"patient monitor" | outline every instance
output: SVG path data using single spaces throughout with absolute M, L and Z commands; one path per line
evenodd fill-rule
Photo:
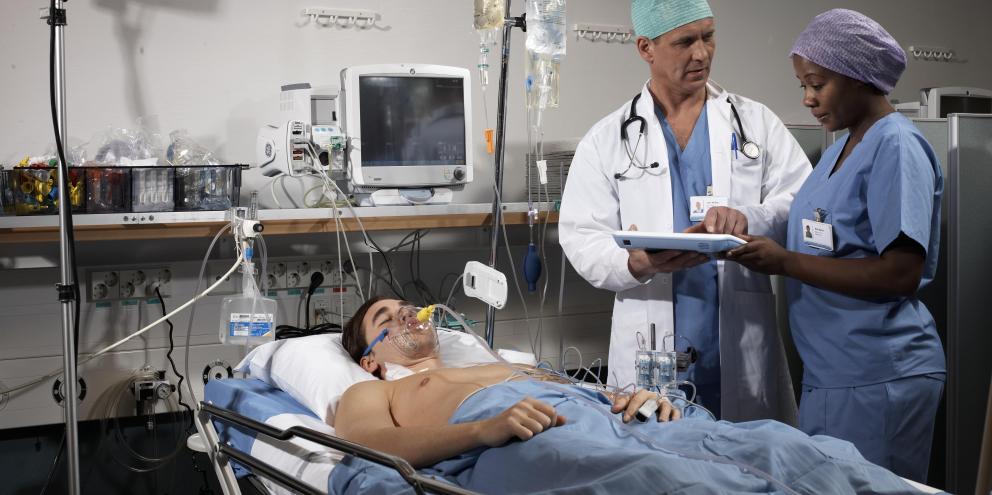
M 473 179 L 472 123 L 471 118 L 471 81 L 469 71 L 463 68 L 421 64 L 387 64 L 349 67 L 341 71 L 341 99 L 342 119 L 348 140 L 347 161 L 352 189 L 362 205 L 450 203 L 452 188 L 462 188 Z

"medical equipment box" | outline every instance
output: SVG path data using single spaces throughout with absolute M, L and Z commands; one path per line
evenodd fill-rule
M 23 216 L 57 214 L 58 210 L 58 191 L 57 187 L 58 177 L 56 169 L 48 167 L 34 168 L 27 167 L 1 171 L 0 187 L 4 188 L 0 196 L 0 201 L 4 215 L 14 215 Z M 69 173 L 70 191 L 70 200 L 73 212 L 85 212 L 85 186 L 82 172 L 72 168 Z
M 242 164 L 169 167 L 70 167 L 70 197 L 74 213 L 112 213 L 190 211 L 222 211 L 239 205 Z M 35 215 L 54 215 L 58 213 L 57 169 L 50 167 L 0 169 L 0 215 L 30 216 Z
M 175 211 L 208 211 L 225 210 L 239 205 L 242 165 L 210 165 L 208 166 L 184 166 L 175 168 Z

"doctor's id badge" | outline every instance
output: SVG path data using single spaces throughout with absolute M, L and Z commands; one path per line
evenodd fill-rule
M 805 244 L 811 247 L 832 252 L 834 249 L 832 225 L 828 223 L 814 221 L 803 218 L 802 223 L 801 235 Z
M 711 196 L 691 196 L 689 202 L 689 217 L 690 221 L 697 222 L 704 220 L 707 212 L 710 208 L 720 206 L 727 206 L 729 203 L 728 198 L 723 196 Z

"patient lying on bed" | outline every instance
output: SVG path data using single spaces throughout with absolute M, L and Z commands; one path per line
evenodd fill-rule
M 417 341 L 395 345 L 396 336 L 375 341 L 382 329 L 403 326 L 401 310 L 410 304 L 394 299 L 372 299 L 360 308 L 344 330 L 341 343 L 363 368 L 376 376 L 385 377 L 391 367 L 399 366 L 419 372 L 396 381 L 362 382 L 350 388 L 341 399 L 334 426 L 340 436 L 404 458 L 415 467 L 424 467 L 480 446 L 498 447 L 513 439 L 527 440 L 547 429 L 565 424 L 568 420 L 547 403 L 530 397 L 518 401 L 497 416 L 481 421 L 452 425 L 448 423 L 457 408 L 470 396 L 481 389 L 501 383 L 530 379 L 547 380 L 547 375 L 533 373 L 534 369 L 525 366 L 511 367 L 501 363 L 462 368 L 445 368 L 437 352 L 436 337 L 427 332 L 409 334 L 404 338 Z M 634 394 L 612 397 L 612 413 L 622 413 L 623 422 L 629 422 L 643 404 L 657 394 L 642 390 Z M 681 413 L 667 401 L 662 399 L 656 414 L 657 421 L 677 419 Z M 415 346 L 418 352 L 403 351 Z
M 678 421 L 678 411 L 663 400 L 655 421 L 630 421 L 639 407 L 656 395 L 647 391 L 616 397 L 548 380 L 539 374 L 501 364 L 445 369 L 429 333 L 385 331 L 409 325 L 402 300 L 374 298 L 363 305 L 344 329 L 341 342 L 352 357 L 368 371 L 381 378 L 390 373 L 390 366 L 401 366 L 417 372 L 402 379 L 361 382 L 351 387 L 341 398 L 333 426 L 340 437 L 401 457 L 422 471 L 475 491 L 497 493 L 526 493 L 549 490 L 580 490 L 607 493 L 629 492 L 728 491 L 751 493 L 907 493 L 915 491 L 897 476 L 865 460 L 850 443 L 826 437 L 812 437 L 774 420 L 735 424 L 690 418 Z M 333 493 L 396 493 L 410 489 L 394 471 L 350 457 L 335 467 L 330 480 Z

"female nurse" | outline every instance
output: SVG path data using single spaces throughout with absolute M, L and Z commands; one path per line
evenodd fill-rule
M 790 55 L 803 92 L 803 103 L 828 131 L 847 130 L 849 134 L 827 149 L 791 204 L 786 248 L 765 237 L 747 237 L 748 243 L 727 253 L 726 257 L 760 273 L 786 275 L 791 330 L 805 370 L 799 417 L 800 428 L 808 434 L 823 434 L 851 441 L 866 458 L 905 477 L 925 483 L 936 412 L 941 398 L 945 373 L 944 353 L 931 314 L 918 298 L 918 291 L 933 279 L 938 259 L 940 208 L 943 181 L 939 162 L 930 146 L 913 123 L 894 110 L 886 98 L 905 68 L 907 57 L 894 38 L 872 19 L 851 10 L 834 9 L 817 16 L 797 39 Z

